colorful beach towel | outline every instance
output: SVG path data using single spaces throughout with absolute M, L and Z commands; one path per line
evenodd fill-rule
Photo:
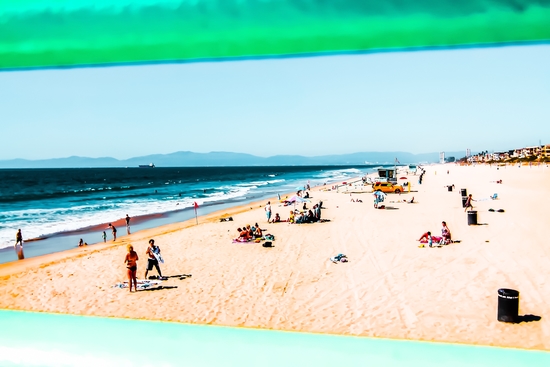
M 334 263 L 341 262 L 343 263 L 348 262 L 347 256 L 344 254 L 338 254 L 338 255 L 331 257 L 332 258 L 328 259 Z
M 162 282 L 161 280 L 137 280 L 137 289 L 140 290 L 148 289 L 150 288 L 159 286 Z M 116 288 L 128 288 L 128 281 L 124 281 L 124 282 L 117 283 L 117 284 L 112 287 Z
M 435 243 L 439 243 L 442 239 L 442 237 L 438 236 L 432 236 L 432 242 Z M 424 238 L 419 242 L 422 243 L 428 243 L 428 240 L 425 238 Z

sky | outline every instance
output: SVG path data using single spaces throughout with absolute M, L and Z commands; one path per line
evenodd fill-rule
M 415 153 L 466 151 L 497 151 L 550 143 L 550 45 L 538 45 L 434 51 L 396 52 L 355 55 L 239 61 L 0 72 L 0 160 L 19 158 L 30 159 L 61 158 L 71 156 L 127 158 L 184 151 L 200 152 L 223 151 L 246 153 L 264 157 L 283 154 L 311 156 L 376 151 L 401 151 Z

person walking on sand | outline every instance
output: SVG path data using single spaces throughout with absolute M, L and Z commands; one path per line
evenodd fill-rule
M 271 206 L 270 201 L 268 201 L 265 207 L 265 210 L 268 223 L 270 222 L 271 214 Z
M 159 247 L 154 245 L 154 239 L 150 239 L 149 242 L 149 246 L 147 249 L 146 253 L 148 256 L 148 263 L 147 268 L 145 274 L 145 279 L 147 279 L 148 273 L 150 271 L 155 267 L 158 273 L 160 279 L 161 278 L 162 278 L 161 270 L 160 269 L 159 262 L 156 255 L 160 255 L 160 249 Z
M 130 232 L 130 221 L 131 219 L 127 213 L 126 215 L 126 219 L 125 217 L 126 225 L 127 233 L 129 236 Z
M 16 242 L 14 246 L 20 245 L 23 246 L 23 239 L 21 229 L 18 229 L 17 233 L 16 234 Z
M 469 194 L 467 199 L 465 203 L 465 208 L 464 212 L 465 212 L 469 209 L 467 208 L 471 208 L 472 211 L 474 208 L 472 204 L 472 201 L 476 201 L 472 198 L 472 194 Z
M 104 243 L 106 243 L 106 240 L 107 236 L 105 231 L 103 231 L 102 236 Z
M 115 226 L 110 223 L 109 223 L 108 227 L 111 228 L 113 236 L 113 242 L 117 241 L 116 240 L 116 236 L 117 230 Z
M 134 250 L 132 245 L 128 243 L 128 252 L 125 258 L 125 262 L 127 269 L 127 273 L 129 281 L 129 291 L 132 292 L 132 285 L 133 283 L 135 292 L 137 292 L 137 262 L 139 259 L 138 254 Z

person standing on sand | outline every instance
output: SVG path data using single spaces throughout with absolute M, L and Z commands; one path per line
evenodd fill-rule
M 18 229 L 17 233 L 16 234 L 16 242 L 14 246 L 17 246 L 19 243 L 22 247 L 23 245 L 23 239 L 21 229 Z
M 134 250 L 132 245 L 128 243 L 128 252 L 125 258 L 125 263 L 127 267 L 127 273 L 129 281 L 129 291 L 132 292 L 132 284 L 133 282 L 135 292 L 137 292 L 137 260 L 139 260 L 138 254 Z
M 117 230 L 115 226 L 113 226 L 110 222 L 108 226 L 110 228 L 111 228 L 113 236 L 113 242 L 116 241 L 116 236 Z
M 126 219 L 125 217 L 126 223 L 126 227 L 128 236 L 130 233 L 130 222 L 131 218 L 130 218 L 127 213 L 126 215 Z
M 465 203 L 465 208 L 464 212 L 465 212 L 469 209 L 467 208 L 471 208 L 472 211 L 474 208 L 472 204 L 472 201 L 476 201 L 472 198 L 472 194 L 469 194 L 467 199 Z
M 103 231 L 102 236 L 104 242 L 105 244 L 106 240 L 107 236 L 105 231 Z
M 270 222 L 271 214 L 271 208 L 270 201 L 268 201 L 265 207 L 265 210 L 268 223 Z
M 145 279 L 149 279 L 147 277 L 149 271 L 153 269 L 154 266 L 158 272 L 159 278 L 162 278 L 161 270 L 160 269 L 159 262 L 155 254 L 160 254 L 160 249 L 159 247 L 154 245 L 155 240 L 151 239 L 149 241 L 149 246 L 147 249 L 146 253 L 148 256 L 148 263 L 147 268 L 145 274 Z

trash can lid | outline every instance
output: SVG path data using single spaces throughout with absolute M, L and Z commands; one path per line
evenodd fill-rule
M 510 298 L 514 299 L 519 297 L 519 292 L 515 290 L 503 288 L 498 290 L 498 295 L 501 297 L 506 298 Z
M 466 213 L 471 214 L 475 214 L 478 212 L 476 211 L 469 211 Z

